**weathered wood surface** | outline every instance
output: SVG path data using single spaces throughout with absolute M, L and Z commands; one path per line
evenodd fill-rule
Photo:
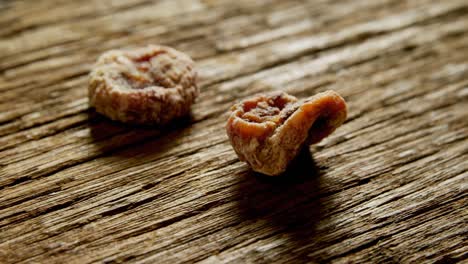
M 58 1 L 60 0 L 0 1 L 0 263 L 79 263 L 102 262 L 175 263 L 189 262 L 216 263 L 370 262 L 437 263 L 466 261 L 468 225 L 468 0 L 378 0 L 263 1 L 115 0 Z M 89 109 L 87 97 L 87 73 L 98 55 L 107 49 L 142 45 L 149 43 L 167 44 L 188 53 L 196 60 L 200 77 L 201 95 L 194 107 L 192 118 L 165 128 L 131 127 L 109 121 Z M 300 98 L 333 88 L 349 102 L 349 120 L 330 137 L 301 156 L 285 177 L 269 178 L 254 174 L 236 156 L 228 142 L 224 130 L 227 109 L 237 100 L 260 91 L 285 90 Z

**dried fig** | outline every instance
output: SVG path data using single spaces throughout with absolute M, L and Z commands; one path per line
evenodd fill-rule
M 190 57 L 176 50 L 169 47 L 154 45 L 150 45 L 145 47 L 128 50 L 113 50 L 106 52 L 99 57 L 90 74 L 90 80 L 88 89 L 90 105 L 95 107 L 96 111 L 112 119 L 128 123 L 147 124 L 165 124 L 171 120 L 189 114 L 191 106 L 199 92 L 196 82 L 196 73 L 194 69 L 194 63 Z
M 257 95 L 247 99 L 233 106 L 226 127 L 227 133 L 231 143 L 240 160 L 247 162 L 253 170 L 271 176 L 279 175 L 285 171 L 288 165 L 297 155 L 303 146 L 318 142 L 330 134 L 345 121 L 347 113 L 346 104 L 343 98 L 334 91 L 327 91 L 316 95 L 304 100 L 300 101 L 295 97 L 282 92 L 276 92 Z

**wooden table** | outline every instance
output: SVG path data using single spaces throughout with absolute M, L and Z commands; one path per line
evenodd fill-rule
M 468 1 L 464 0 L 378 0 L 255 1 L 171 0 L 90 0 L 82 1 L 36 0 L 32 1 L 1 1 L 0 9 L 0 263 L 104 263 L 127 262 L 150 263 L 276 263 L 332 262 L 448 263 L 467 260 L 468 208 Z M 196 59 L 202 93 L 193 108 L 192 117 L 162 128 L 134 127 L 110 121 L 88 107 L 87 91 L 88 71 L 100 53 L 108 49 L 145 45 L 149 43 L 171 45 Z M 333 135 L 301 155 L 296 165 L 283 177 L 271 178 L 253 173 L 245 163 L 239 161 L 228 141 L 224 128 L 229 107 L 236 101 L 259 92 L 281 89 L 301 98 L 330 89 L 340 92 L 349 104 L 349 119 Z

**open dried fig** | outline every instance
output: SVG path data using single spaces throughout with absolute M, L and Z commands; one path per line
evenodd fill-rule
M 345 121 L 347 115 L 346 104 L 343 98 L 334 91 L 327 91 L 300 101 L 295 97 L 282 92 L 275 92 L 267 94 L 261 94 L 245 100 L 233 106 L 226 127 L 227 133 L 231 143 L 240 160 L 247 162 L 253 170 L 271 176 L 278 175 L 284 172 L 289 164 L 297 155 L 303 146 L 318 142 L 330 134 Z
M 153 45 L 140 48 L 125 50 L 112 50 L 105 53 L 100 56 L 90 74 L 90 80 L 88 89 L 90 105 L 95 107 L 96 111 L 112 119 L 128 123 L 147 124 L 164 124 L 173 119 L 188 115 L 191 106 L 199 92 L 196 82 L 196 73 L 194 69 L 194 63 L 189 56 L 169 47 Z

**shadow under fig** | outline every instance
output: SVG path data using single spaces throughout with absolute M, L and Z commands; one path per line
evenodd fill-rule
M 111 120 L 92 109 L 88 110 L 88 119 L 87 124 L 90 130 L 93 143 L 101 154 L 109 153 L 113 156 L 125 158 L 128 157 L 140 156 L 145 154 L 152 155 L 156 153 L 161 153 L 166 151 L 178 144 L 178 140 L 182 135 L 190 132 L 190 125 L 193 121 L 190 115 L 186 117 L 175 120 L 169 124 L 164 126 L 148 125 L 141 125 L 127 124 L 120 122 Z
M 285 234 L 288 240 L 288 245 L 292 244 L 294 248 L 299 248 L 314 242 L 316 226 L 321 219 L 322 208 L 319 200 L 320 176 L 322 172 L 313 159 L 309 149 L 305 147 L 291 164 L 285 174 L 278 176 L 272 177 L 249 171 L 240 185 L 236 186 L 236 193 L 240 198 L 238 205 L 238 210 L 242 220 L 265 220 L 273 229 L 272 233 L 277 233 Z M 305 257 L 306 252 L 296 252 L 295 255 Z

